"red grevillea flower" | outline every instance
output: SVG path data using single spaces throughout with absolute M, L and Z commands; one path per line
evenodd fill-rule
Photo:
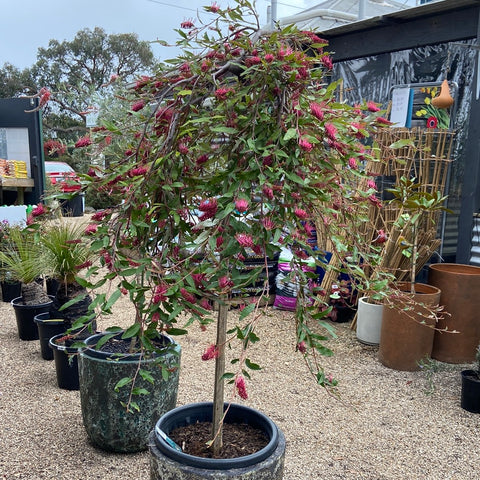
M 217 349 L 216 345 L 212 344 L 203 352 L 202 357 L 201 357 L 203 361 L 207 361 L 218 357 L 219 353 L 218 349 Z
M 181 294 L 184 299 L 188 302 L 194 304 L 196 303 L 196 298 L 192 293 L 188 292 L 185 288 L 181 288 L 180 291 Z
M 246 233 L 236 233 L 235 238 L 240 245 L 241 246 L 246 248 L 250 247 L 250 248 L 254 246 L 254 244 L 253 239 L 251 235 Z
M 98 226 L 95 224 L 89 224 L 85 229 L 85 234 L 88 235 L 92 235 L 97 232 Z
M 208 155 L 204 154 L 202 155 L 201 155 L 196 159 L 196 163 L 198 166 L 202 165 L 208 161 Z
M 304 227 L 305 233 L 310 237 L 315 233 L 315 229 L 309 222 L 305 222 Z
M 136 102 L 131 106 L 132 111 L 136 112 L 144 108 L 145 104 L 146 103 L 142 100 Z
M 168 285 L 164 284 L 160 284 L 155 287 L 154 295 L 152 300 L 154 304 L 159 304 L 157 303 L 163 302 L 167 300 L 167 298 L 165 294 L 166 293 L 168 289 Z
M 310 111 L 312 114 L 313 115 L 320 120 L 324 121 L 324 113 L 322 108 L 321 105 L 315 102 L 311 102 L 310 105 Z
M 222 246 L 224 242 L 224 238 L 221 236 L 220 236 L 216 238 L 216 248 L 218 249 Z
M 82 269 L 90 267 L 92 264 L 92 262 L 88 260 L 81 264 L 76 266 L 75 267 L 76 270 L 82 270 Z
M 299 145 L 302 150 L 309 152 L 313 149 L 313 145 L 307 140 L 304 138 L 300 138 L 298 142 Z
M 367 107 L 368 111 L 372 112 L 376 112 L 380 111 L 380 109 L 376 103 L 372 101 L 368 101 L 367 103 Z
M 371 179 L 370 178 L 367 182 L 367 187 L 370 189 L 375 189 L 376 191 L 377 187 L 375 181 Z
M 234 285 L 231 279 L 227 276 L 223 276 L 218 279 L 219 288 L 222 290 L 228 289 L 232 287 Z
M 355 170 L 359 169 L 358 168 L 357 162 L 355 158 L 351 157 L 348 161 L 349 167 Z
M 209 11 L 213 13 L 217 13 L 218 12 L 220 8 L 218 4 L 215 2 L 214 1 L 210 7 L 209 6 Z
M 204 273 L 199 273 L 197 274 L 192 274 L 192 278 L 197 289 L 198 288 L 203 288 L 203 282 L 204 282 L 206 278 L 206 274 Z
M 194 27 L 194 24 L 192 20 L 188 19 L 184 21 L 183 21 L 180 25 L 182 29 L 190 29 Z
M 189 153 L 189 149 L 184 143 L 180 143 L 178 146 L 178 151 L 182 154 L 187 154 Z
M 298 218 L 304 220 L 308 218 L 308 215 L 306 211 L 298 207 L 294 209 L 294 212 L 297 217 Z
M 216 198 L 211 198 L 203 200 L 202 200 L 198 208 L 203 214 L 199 217 L 200 221 L 203 221 L 214 217 L 217 211 L 218 207 L 217 201 Z
M 102 221 L 106 216 L 109 212 L 108 210 L 103 210 L 94 213 L 91 218 L 94 221 Z
M 241 398 L 245 400 L 248 399 L 248 395 L 246 389 L 245 380 L 243 376 L 239 375 L 235 380 L 235 385 L 237 389 L 238 394 Z
M 378 234 L 375 240 L 374 239 L 374 243 L 381 244 L 386 242 L 388 237 L 387 236 L 387 235 L 383 229 L 379 229 L 381 230 L 378 230 Z
M 246 66 L 249 67 L 251 66 L 260 64 L 262 61 L 260 57 L 256 56 L 254 56 L 246 58 L 245 63 Z
M 331 123 L 326 123 L 324 127 L 325 128 L 325 132 L 328 138 L 329 138 L 334 141 L 336 140 L 336 136 L 337 130 L 334 125 L 330 124 Z
M 249 204 L 247 200 L 243 199 L 240 198 L 235 201 L 235 206 L 236 210 L 240 213 L 243 213 L 247 211 Z
M 269 53 L 264 56 L 264 60 L 268 63 L 272 63 L 275 59 L 275 56 L 274 55 Z
M 51 94 L 51 92 L 46 87 L 42 87 L 39 92 L 40 98 L 39 103 L 39 107 L 43 107 L 49 101 Z
M 332 70 L 333 68 L 333 62 L 330 56 L 323 56 L 321 60 L 322 64 L 329 70 Z
M 45 213 L 45 209 L 43 205 L 44 204 L 39 203 L 32 211 L 31 213 L 33 217 L 36 217 L 41 215 Z
M 304 354 L 306 353 L 306 345 L 304 341 L 302 341 L 297 344 L 297 350 Z
M 268 198 L 268 199 L 273 200 L 274 196 L 273 191 L 274 190 L 266 185 L 264 185 L 262 189 L 263 194 Z
M 368 199 L 372 204 L 380 208 L 382 207 L 381 201 L 373 194 L 369 196 Z
M 376 120 L 377 123 L 384 125 L 393 125 L 393 122 L 390 121 L 383 117 L 377 117 Z
M 75 148 L 80 148 L 85 147 L 91 145 L 92 142 L 89 136 L 88 135 L 86 136 L 80 137 L 75 144 Z
M 263 226 L 266 230 L 272 230 L 275 228 L 275 224 L 274 223 L 270 217 L 264 217 L 261 221 L 261 222 Z
M 141 176 L 145 175 L 148 171 L 149 170 L 145 167 L 139 167 L 131 169 L 128 173 L 128 176 L 132 178 L 136 176 Z
M 220 100 L 226 100 L 229 93 L 232 92 L 232 89 L 228 88 L 218 88 L 215 92 L 215 97 Z
M 212 310 L 212 306 L 210 302 L 207 298 L 202 298 L 202 299 L 199 304 L 203 309 L 208 310 Z

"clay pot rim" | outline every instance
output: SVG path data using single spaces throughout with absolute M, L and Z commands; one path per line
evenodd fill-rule
M 480 275 L 480 267 L 472 265 L 451 263 L 441 263 L 437 264 L 432 264 L 428 267 L 432 270 L 448 274 L 448 273 L 457 275 L 472 276 Z

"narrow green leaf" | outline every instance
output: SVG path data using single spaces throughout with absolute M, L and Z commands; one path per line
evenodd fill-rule
M 131 383 L 132 381 L 133 380 L 129 377 L 125 377 L 118 381 L 114 388 L 114 389 L 117 393 L 120 389 L 121 388 Z
M 283 138 L 283 139 L 285 142 L 297 136 L 297 130 L 294 128 L 289 128 L 285 134 Z
M 124 333 L 122 336 L 122 339 L 128 339 L 137 336 L 140 331 L 141 326 L 140 325 L 139 323 L 134 323 L 136 324 L 131 325 Z

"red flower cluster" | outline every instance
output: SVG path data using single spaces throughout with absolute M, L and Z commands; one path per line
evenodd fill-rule
M 218 207 L 217 201 L 216 198 L 210 198 L 208 199 L 202 200 L 198 208 L 202 213 L 199 218 L 201 222 L 202 221 L 203 221 L 214 217 L 217 211 Z
M 75 144 L 75 148 L 79 148 L 86 147 L 92 144 L 91 138 L 87 135 L 86 136 L 80 137 Z
M 239 375 L 235 380 L 235 385 L 237 389 L 238 394 L 241 398 L 245 400 L 248 399 L 248 395 L 246 389 L 245 381 L 243 376 Z
M 205 351 L 202 355 L 202 360 L 205 361 L 217 358 L 219 354 L 219 352 L 216 346 L 217 345 L 211 344 Z

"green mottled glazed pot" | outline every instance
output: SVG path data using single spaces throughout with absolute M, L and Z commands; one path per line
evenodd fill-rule
M 80 354 L 78 362 L 81 406 L 83 421 L 90 443 L 104 450 L 125 453 L 146 450 L 148 443 L 148 436 L 157 421 L 162 415 L 176 406 L 179 376 L 180 346 L 169 337 L 164 337 L 168 344 L 162 355 L 146 359 L 137 354 L 121 356 L 94 349 L 95 345 L 104 334 L 98 334 L 88 338 L 86 342 L 89 347 Z M 154 380 L 153 385 L 137 375 L 135 387 L 148 390 L 149 394 L 133 396 L 132 400 L 138 404 L 140 411 L 127 412 L 124 405 L 128 403 L 131 388 L 127 385 L 115 391 L 115 386 L 122 378 L 134 377 L 140 365 L 141 370 L 148 372 Z M 170 370 L 168 379 L 163 378 L 159 361 Z

